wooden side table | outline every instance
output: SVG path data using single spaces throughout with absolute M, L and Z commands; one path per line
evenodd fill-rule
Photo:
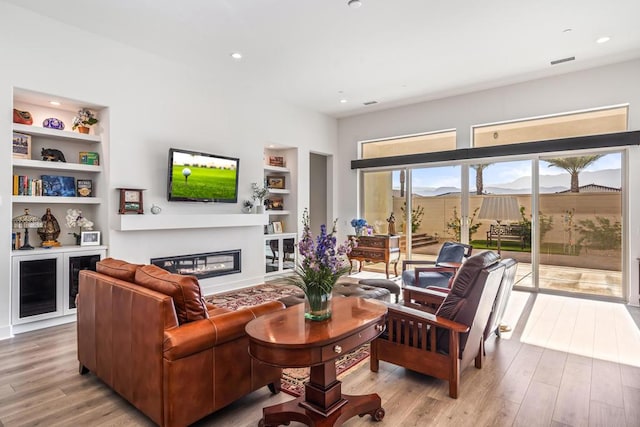
M 357 260 L 360 262 L 359 271 L 362 271 L 362 265 L 364 261 L 377 262 L 384 262 L 385 266 L 386 278 L 389 279 L 389 264 L 394 263 L 394 275 L 398 276 L 397 267 L 400 257 L 400 236 L 376 235 L 378 236 L 349 236 L 349 238 L 357 241 L 357 245 L 348 255 L 350 261 Z
M 332 299 L 332 317 L 326 321 L 316 322 L 304 319 L 304 304 L 298 304 L 279 312 L 270 313 L 255 319 L 247 324 L 246 330 L 250 340 L 249 349 L 251 356 L 264 363 L 280 367 L 310 367 L 310 377 L 303 395 L 294 400 L 264 408 L 260 426 L 276 427 L 294 421 L 304 423 L 310 426 L 338 426 L 355 415 L 371 415 L 374 420 L 379 421 L 385 416 L 380 397 L 376 394 L 356 396 L 342 394 L 340 381 L 336 379 L 335 359 L 372 340 L 382 333 L 387 307 L 380 302 L 353 297 Z

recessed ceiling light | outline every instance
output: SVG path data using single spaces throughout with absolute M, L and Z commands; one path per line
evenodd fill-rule
M 354 9 L 360 8 L 362 6 L 362 2 L 359 0 L 349 0 L 348 2 L 348 6 Z
M 348 100 L 346 99 L 340 99 L 340 103 L 344 103 L 343 104 L 348 102 Z
M 230 55 L 233 59 L 238 60 L 242 59 L 243 56 L 242 55 L 240 52 L 234 52 Z
M 60 102 L 56 101 L 49 101 L 50 104 L 56 106 L 60 106 L 61 104 Z
M 610 39 L 610 37 L 606 36 L 605 36 L 598 38 L 596 41 L 596 43 L 601 44 L 608 42 Z

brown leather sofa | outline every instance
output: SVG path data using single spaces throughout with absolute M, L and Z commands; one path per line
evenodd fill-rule
M 196 277 L 172 274 L 156 266 L 131 264 L 109 258 L 97 263 L 97 272 L 85 270 L 80 272 L 77 320 L 78 359 L 81 373 L 90 371 L 160 426 L 186 426 L 267 384 L 274 394 L 280 390 L 281 369 L 259 363 L 249 356 L 245 325 L 257 316 L 285 308 L 282 303 L 274 301 L 236 311 L 232 311 L 205 303 Z

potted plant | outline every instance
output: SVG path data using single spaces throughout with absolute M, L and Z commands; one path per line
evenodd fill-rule
M 72 129 L 76 131 L 76 127 L 80 133 L 89 134 L 89 127 L 99 122 L 94 113 L 88 109 L 83 108 L 78 111 L 77 116 L 74 117 Z
M 326 225 L 322 224 L 320 234 L 314 239 L 310 229 L 309 209 L 305 209 L 303 215 L 303 232 L 302 237 L 297 246 L 302 260 L 297 264 L 295 275 L 288 279 L 293 284 L 299 287 L 305 294 L 305 318 L 316 321 L 325 320 L 331 316 L 331 298 L 333 288 L 339 277 L 349 272 L 351 267 L 345 256 L 350 252 L 354 244 L 350 239 L 341 245 L 337 245 L 335 236 L 337 220 L 333 224 L 332 230 L 328 234 Z
M 81 234 L 83 229 L 87 231 L 92 230 L 93 222 L 82 216 L 82 211 L 78 209 L 68 209 L 67 214 L 65 218 L 67 226 L 72 229 L 78 227 L 80 231 L 70 233 L 68 234 L 73 234 L 76 240 L 76 244 L 80 246 L 80 242 Z
M 242 211 L 245 213 L 249 213 L 252 211 L 254 204 L 252 200 L 244 200 L 242 204 Z
M 263 213 L 264 209 L 264 199 L 268 193 L 268 190 L 263 186 L 261 186 L 254 182 L 251 184 L 252 188 L 252 199 L 257 202 L 256 205 L 256 213 Z

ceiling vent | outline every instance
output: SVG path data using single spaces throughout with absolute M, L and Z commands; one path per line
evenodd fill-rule
M 379 102 L 377 101 L 366 101 L 368 102 L 364 102 L 363 105 L 367 106 L 376 104 Z
M 575 60 L 575 56 L 571 56 L 573 57 L 568 57 L 551 61 L 550 63 L 551 65 L 555 65 L 563 63 L 568 62 Z

